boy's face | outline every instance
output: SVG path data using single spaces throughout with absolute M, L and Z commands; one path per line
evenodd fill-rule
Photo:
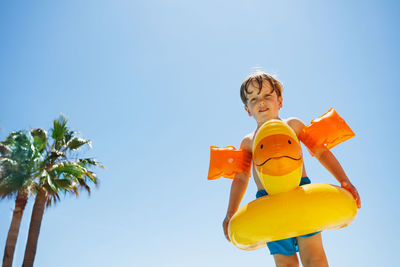
M 277 95 L 268 81 L 263 81 L 262 88 L 260 92 L 259 90 L 258 83 L 250 83 L 248 90 L 249 94 L 247 94 L 247 105 L 245 108 L 249 115 L 255 118 L 258 123 L 262 123 L 271 119 L 277 119 L 278 117 L 279 110 L 282 106 L 282 97 Z

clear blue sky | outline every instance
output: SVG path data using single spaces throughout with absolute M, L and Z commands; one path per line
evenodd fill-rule
M 395 249 L 398 245 L 400 215 L 398 206 L 400 181 L 398 163 L 400 146 L 397 134 L 400 130 L 398 114 L 400 56 L 399 23 L 400 5 L 395 1 L 205 1 L 104 1 L 87 1 L 9 1 L 0 3 L 0 139 L 4 139 L 11 131 L 36 127 L 49 128 L 53 119 L 63 112 L 69 119 L 69 126 L 93 141 L 93 148 L 85 154 L 97 157 L 107 168 L 98 172 L 102 184 L 89 198 L 85 193 L 78 199 L 68 196 L 45 212 L 37 251 L 36 266 L 202 266 L 273 266 L 273 260 L 266 249 L 249 252 L 240 250 L 225 240 L 221 227 L 228 201 L 231 180 L 206 181 L 210 145 L 225 146 L 238 146 L 242 137 L 255 128 L 256 124 L 244 111 L 239 95 L 240 84 L 255 66 L 275 74 L 284 85 L 284 102 L 281 117 L 298 117 L 307 123 L 333 107 L 344 117 L 357 136 L 332 150 L 359 191 L 363 206 L 353 224 L 343 229 L 323 232 L 324 245 L 331 266 L 393 266 L 397 260 Z M 305 152 L 306 169 L 313 182 L 338 183 L 314 158 Z M 14 202 L 3 199 L 0 203 L 0 253 L 2 257 Z M 22 223 L 13 266 L 21 266 L 33 202 L 30 198 Z M 251 182 L 241 205 L 255 199 L 256 186 Z

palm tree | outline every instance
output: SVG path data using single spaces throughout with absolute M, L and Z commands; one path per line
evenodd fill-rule
M 33 266 L 41 224 L 45 208 L 50 205 L 60 200 L 59 192 L 72 193 L 79 196 L 79 189 L 86 189 L 90 195 L 90 188 L 88 183 L 92 181 L 96 186 L 98 182 L 96 174 L 89 169 L 96 166 L 103 167 L 97 161 L 91 158 L 78 158 L 76 152 L 77 150 L 85 145 L 90 145 L 91 141 L 80 138 L 76 136 L 77 132 L 71 131 L 66 125 L 67 119 L 61 115 L 58 119 L 54 120 L 51 132 L 51 144 L 48 144 L 48 140 L 47 136 L 41 136 L 47 145 L 45 147 L 44 158 L 40 165 L 38 174 L 32 187 L 32 190 L 36 196 L 33 208 L 24 258 L 23 267 L 28 267 Z
M 34 137 L 31 135 L 22 131 L 11 133 L 4 142 L 0 142 L 0 198 L 15 198 L 15 208 L 13 214 L 12 219 L 7 238 L 3 260 L 3 267 L 11 267 L 12 265 L 14 253 L 20 227 L 20 224 L 27 201 L 29 192 L 33 184 L 32 178 L 34 175 L 38 162 L 40 162 L 40 151 L 33 141 Z

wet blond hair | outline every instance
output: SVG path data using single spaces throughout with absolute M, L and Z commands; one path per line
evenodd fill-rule
M 249 93 L 248 89 L 249 85 L 254 83 L 258 84 L 259 91 L 258 94 L 260 93 L 262 88 L 262 84 L 264 80 L 270 83 L 271 86 L 276 93 L 278 97 L 282 96 L 283 91 L 283 87 L 281 83 L 274 77 L 270 74 L 266 72 L 261 70 L 258 70 L 252 73 L 245 79 L 240 88 L 240 95 L 241 99 L 245 106 L 247 106 L 247 96 Z

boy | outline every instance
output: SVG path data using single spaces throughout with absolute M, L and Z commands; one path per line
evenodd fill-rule
M 282 96 L 283 88 L 279 81 L 267 73 L 259 71 L 248 76 L 241 86 L 240 91 L 241 97 L 248 115 L 254 118 L 257 123 L 257 127 L 255 131 L 245 136 L 241 143 L 240 148 L 251 153 L 253 140 L 254 135 L 264 122 L 273 119 L 279 119 L 279 111 L 282 106 Z M 276 266 L 299 266 L 299 262 L 296 253 L 299 252 L 302 264 L 307 267 L 316 266 L 328 266 L 327 259 L 322 245 L 321 232 L 306 234 L 305 235 L 266 243 L 269 249 L 274 258 Z M 345 173 L 338 161 L 330 151 L 324 147 L 321 147 L 316 151 L 315 156 L 326 169 L 337 179 L 341 186 L 351 192 L 357 202 L 358 209 L 361 205 L 360 198 L 356 189 L 351 183 Z M 246 190 L 249 179 L 249 173 L 237 173 L 232 183 L 228 207 L 226 216 L 223 222 L 223 228 L 226 238 L 230 241 L 227 232 L 227 227 L 231 218 L 237 210 Z M 295 132 L 298 137 L 305 125 L 302 121 L 296 118 L 290 118 L 283 121 L 289 125 Z M 258 189 L 257 198 L 268 194 L 263 187 L 253 166 L 253 176 Z M 303 164 L 302 176 L 300 185 L 310 183 Z

